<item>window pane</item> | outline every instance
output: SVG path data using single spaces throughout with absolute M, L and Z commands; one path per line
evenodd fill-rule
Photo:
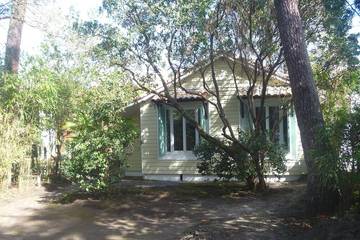
M 262 113 L 260 117 L 260 107 L 256 107 L 256 118 L 257 120 L 261 118 L 261 123 L 260 123 L 263 129 L 266 130 L 266 119 L 265 112 L 265 108 L 262 109 Z
M 287 148 L 288 146 L 288 119 L 287 114 L 288 113 L 284 112 L 283 121 L 283 134 L 284 144 Z
M 206 132 L 207 130 L 207 125 L 206 127 L 207 122 L 207 118 L 205 117 L 207 117 L 205 111 L 206 110 L 200 107 L 199 109 L 198 107 L 197 116 L 197 120 L 201 128 L 202 127 Z M 200 144 L 202 142 L 202 138 L 199 133 L 198 137 L 200 138 L 198 140 Z
M 240 106 L 241 118 L 245 118 L 245 106 L 243 101 L 245 100 L 240 100 Z
M 273 141 L 278 143 L 280 139 L 279 118 L 279 107 L 269 107 L 269 124 L 270 136 Z
M 170 152 L 171 150 L 171 137 L 170 120 L 170 111 L 168 110 L 166 110 L 166 139 L 167 151 Z
M 196 135 L 195 127 L 193 127 L 187 120 L 186 122 L 186 150 L 189 151 L 193 151 L 195 146 L 195 133 Z M 189 110 L 185 112 L 191 116 L 195 116 L 195 111 L 193 110 Z
M 183 145 L 183 118 L 179 112 L 175 111 L 173 111 L 173 124 L 174 132 L 173 130 L 174 136 L 174 150 L 177 151 L 182 151 L 184 150 Z

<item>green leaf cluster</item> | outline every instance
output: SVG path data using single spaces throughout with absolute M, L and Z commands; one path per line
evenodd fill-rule
M 67 148 L 67 155 L 63 167 L 64 174 L 72 181 L 79 184 L 82 189 L 86 191 L 94 191 L 106 189 L 120 178 L 126 166 L 125 162 L 128 148 L 130 147 L 138 132 L 132 120 L 123 116 L 123 112 L 124 108 L 134 96 L 134 92 L 131 86 L 116 79 L 101 82 L 83 92 L 71 127 L 70 139 Z
M 194 153 L 200 161 L 198 168 L 200 173 L 206 175 L 217 175 L 220 179 L 227 180 L 235 180 L 244 181 L 250 178 L 254 178 L 256 175 L 256 165 L 253 157 L 249 156 L 249 154 L 234 147 L 234 152 L 230 153 L 225 151 L 219 147 L 204 140 L 200 145 L 196 147 Z M 255 153 L 262 154 L 264 161 L 260 165 L 262 174 L 273 174 L 277 175 L 286 172 L 286 166 L 285 151 L 283 147 L 276 143 L 270 141 L 268 137 L 260 137 L 249 131 L 239 133 L 241 134 L 240 139 L 245 144 Z
M 329 144 L 322 149 L 318 149 L 313 151 L 314 156 L 317 161 L 316 163 L 318 168 L 322 189 L 330 189 L 334 192 L 340 193 L 338 201 L 341 201 L 346 204 L 357 199 L 351 199 L 351 193 L 359 190 L 360 182 L 359 174 L 360 170 L 360 109 L 357 105 L 351 112 L 337 112 L 338 116 L 335 120 L 330 123 L 328 123 L 325 129 L 319 131 L 318 136 L 319 140 L 328 139 Z

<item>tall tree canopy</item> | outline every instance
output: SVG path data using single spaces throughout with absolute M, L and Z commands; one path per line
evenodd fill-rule
M 196 2 L 180 1 L 176 2 L 158 1 L 126 1 L 122 2 L 104 1 L 102 11 L 111 18 L 110 24 L 102 24 L 96 21 L 84 23 L 78 27 L 81 32 L 98 36 L 102 36 L 101 42 L 95 50 L 97 56 L 107 58 L 109 63 L 120 67 L 126 71 L 134 82 L 146 92 L 153 93 L 167 100 L 168 104 L 174 107 L 179 111 L 196 127 L 205 139 L 219 146 L 235 157 L 244 151 L 250 154 L 260 182 L 258 187 L 265 188 L 263 158 L 268 154 L 267 150 L 258 148 L 250 149 L 251 145 L 239 140 L 237 133 L 237 129 L 233 129 L 227 117 L 221 97 L 214 64 L 215 58 L 221 55 L 225 55 L 235 60 L 226 62 L 233 73 L 233 80 L 236 86 L 240 86 L 236 68 L 244 69 L 248 85 L 243 103 L 248 106 L 249 112 L 254 128 L 250 129 L 254 139 L 266 141 L 266 131 L 261 123 L 265 116 L 255 114 L 254 94 L 261 87 L 262 105 L 263 106 L 268 83 L 283 62 L 283 55 L 279 42 L 279 36 L 276 29 L 273 7 L 272 3 L 266 1 L 259 3 L 248 1 L 242 2 L 208 1 Z M 224 139 L 211 135 L 188 116 L 177 100 L 178 89 L 194 96 L 200 94 L 184 87 L 181 80 L 183 74 L 191 68 L 198 68 L 202 74 L 203 87 L 211 97 L 208 102 L 217 110 L 223 124 L 222 135 Z M 160 93 L 155 90 L 158 83 L 166 90 Z M 238 88 L 236 93 L 241 100 L 243 96 L 243 89 Z M 206 83 L 205 74 L 209 69 L 210 73 L 210 83 Z M 167 78 L 167 71 L 171 73 L 171 77 Z M 139 67 L 145 71 L 138 71 Z
M 226 55 L 237 60 L 245 74 L 248 84 L 246 97 L 243 101 L 249 111 L 253 125 L 252 133 L 257 141 L 264 138 L 265 132 L 261 125 L 262 114 L 255 114 L 254 92 L 257 87 L 261 88 L 262 97 L 261 106 L 265 101 L 266 88 L 272 76 L 278 72 L 284 61 L 283 50 L 280 39 L 275 13 L 275 9 L 272 1 L 231 1 L 207 0 L 194 2 L 184 1 L 160 1 L 154 0 L 116 1 L 104 0 L 101 10 L 101 14 L 105 15 L 110 19 L 105 23 L 98 21 L 87 22 L 76 25 L 80 32 L 100 37 L 100 42 L 95 50 L 97 57 L 106 59 L 110 65 L 121 67 L 141 89 L 147 92 L 156 94 L 180 111 L 188 119 L 185 112 L 177 100 L 176 89 L 180 89 L 188 93 L 196 95 L 197 93 L 183 87 L 180 80 L 184 72 L 195 67 L 206 73 L 205 63 L 210 63 L 211 80 L 214 87 L 206 85 L 203 74 L 204 87 L 212 97 L 208 102 L 217 109 L 223 125 L 223 135 L 225 143 L 220 139 L 210 135 L 194 122 L 200 133 L 207 140 L 218 145 L 223 149 L 235 155 L 242 151 L 249 153 L 254 161 L 256 168 L 261 169 L 259 157 L 264 156 L 265 151 L 258 149 L 250 149 L 248 145 L 238 140 L 236 132 L 230 125 L 219 96 L 214 64 L 215 57 L 219 55 Z M 315 58 L 318 62 L 325 63 L 324 59 L 332 61 L 328 54 L 335 56 L 342 54 L 335 60 L 342 61 L 347 67 L 356 65 L 358 46 L 355 37 L 347 34 L 350 24 L 352 15 L 344 1 L 322 1 L 300 1 L 300 12 L 303 18 L 306 42 L 318 53 Z M 165 92 L 157 92 L 156 88 L 159 84 L 164 87 Z M 236 63 L 228 62 L 229 67 L 234 71 Z M 330 43 L 332 43 L 331 52 L 325 54 Z M 257 178 L 262 179 L 262 171 L 258 170 Z M 234 74 L 234 81 L 236 85 L 238 80 Z

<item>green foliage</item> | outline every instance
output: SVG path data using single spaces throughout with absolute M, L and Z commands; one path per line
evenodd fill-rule
M 43 53 L 37 56 L 28 57 L 25 61 L 21 72 L 17 75 L 3 75 L 3 85 L 1 91 L 1 102 L 3 108 L 13 112 L 26 123 L 38 128 L 39 130 L 46 129 L 53 129 L 57 131 L 61 129 L 65 123 L 71 116 L 75 103 L 76 94 L 82 86 L 79 80 L 81 69 L 85 66 L 67 67 L 60 63 L 70 60 L 60 53 L 54 54 L 55 46 L 48 46 L 43 49 Z
M 53 130 L 56 134 L 56 144 L 63 147 L 64 141 L 64 133 L 68 131 L 67 123 L 74 118 L 76 109 L 82 98 L 81 93 L 86 92 L 90 83 L 110 78 L 119 78 L 118 71 L 113 71 L 108 68 L 105 74 L 102 69 L 90 64 L 89 58 L 83 55 L 70 53 L 59 49 L 56 45 L 47 44 L 43 46 L 42 51 L 39 55 L 28 57 L 24 60 L 22 71 L 17 75 L 2 74 L 0 84 L 0 108 L 2 112 L 9 112 L 11 116 L 4 124 L 3 134 L 0 134 L 1 142 L 8 142 L 11 146 L 3 144 L 4 149 L 1 149 L 3 158 L 0 163 L 3 164 L 8 171 L 11 166 L 19 166 L 18 162 L 27 161 L 30 165 L 31 145 L 40 143 L 40 133 L 44 130 Z M 15 130 L 10 141 L 6 129 L 15 129 L 14 125 L 23 133 L 20 136 Z M 41 162 L 36 161 L 35 166 L 31 166 L 38 172 Z M 57 152 L 56 159 L 61 157 L 61 152 Z M 28 149 L 26 156 L 23 149 Z M 47 165 L 47 175 L 50 169 Z M 9 160 L 5 161 L 5 156 Z M 21 154 L 17 154 L 18 150 Z M 31 135 L 32 138 L 27 138 Z
M 134 95 L 132 87 L 117 79 L 113 80 L 100 82 L 99 85 L 90 88 L 83 92 L 79 103 L 71 130 L 73 135 L 67 148 L 68 155 L 64 162 L 63 169 L 65 175 L 72 181 L 80 184 L 81 188 L 87 191 L 96 191 L 107 188 L 112 183 L 118 180 L 124 167 L 126 156 L 126 150 L 132 143 L 137 134 L 136 128 L 131 120 L 123 116 L 123 109 L 130 101 Z
M 327 139 L 329 144 L 322 149 L 315 150 L 313 154 L 317 160 L 317 164 L 322 188 L 326 189 L 330 189 L 334 192 L 340 193 L 338 200 L 343 202 L 347 205 L 350 200 L 352 191 L 356 200 L 356 193 L 359 189 L 360 183 L 359 173 L 360 173 L 360 111 L 360 107 L 355 107 L 351 113 L 343 112 L 339 111 L 334 113 L 339 115 L 335 121 L 328 123 L 326 128 L 323 131 L 319 132 L 319 140 Z
M 272 135 L 269 131 L 264 134 L 259 135 L 254 132 L 240 132 L 240 136 L 243 142 L 249 147 L 251 152 L 255 153 L 261 156 L 260 159 L 265 158 L 264 164 L 260 162 L 261 171 L 264 173 L 272 173 L 276 175 L 286 172 L 286 167 L 285 162 L 286 164 L 285 153 L 286 151 L 283 146 L 270 140 Z
M 21 84 L 21 80 L 17 75 L 3 74 L 0 77 L 0 158 L 0 184 L 4 184 L 4 186 L 9 186 L 10 183 L 18 183 L 22 178 L 27 176 L 31 173 L 30 168 L 30 155 L 31 145 L 36 139 L 37 129 L 25 122 L 19 113 L 21 110 L 21 104 L 16 100 L 20 94 L 19 87 Z
M 23 86 L 22 93 L 19 97 L 19 102 L 23 103 L 23 113 L 25 120 L 34 124 L 43 129 L 52 129 L 59 131 L 70 117 L 74 108 L 76 94 L 81 85 L 74 79 L 73 72 L 65 70 L 59 71 L 46 64 L 42 58 L 31 58 L 27 69 L 23 72 L 25 85 Z
M 15 109 L 18 108 L 16 99 L 19 93 L 18 94 L 20 83 L 21 85 L 21 80 L 18 76 L 9 74 L 1 73 L 0 78 L 0 103 L 1 109 L 2 109 L 10 111 Z
M 359 173 L 360 171 L 360 106 L 358 106 L 354 108 L 354 109 L 350 114 L 348 124 L 346 125 L 345 132 L 344 141 L 343 141 L 346 147 L 345 146 L 342 150 L 342 154 L 352 165 L 352 169 L 354 170 L 356 169 Z
M 326 69 L 321 66 L 317 64 L 313 64 L 313 70 L 317 86 L 321 90 L 320 94 L 327 100 L 322 101 L 321 105 L 324 117 L 325 122 L 330 123 L 339 122 L 343 121 L 341 119 L 350 112 L 351 101 L 357 93 L 360 93 L 360 68 L 354 68 L 338 65 L 334 65 Z
M 238 2 L 232 1 L 224 2 L 216 0 L 192 1 L 164 1 L 150 0 L 120 1 L 104 0 L 100 13 L 111 20 L 105 23 L 96 20 L 88 22 L 74 24 L 75 28 L 81 33 L 88 36 L 102 36 L 101 41 L 96 48 L 97 57 L 106 57 L 110 62 L 131 68 L 138 65 L 147 65 L 145 61 L 150 61 L 157 65 L 169 64 L 167 60 L 161 56 L 165 54 L 169 56 L 172 63 L 182 69 L 187 69 L 194 65 L 194 61 L 198 63 L 204 60 L 208 60 L 210 56 L 210 36 L 214 35 L 214 52 L 223 52 L 234 53 L 241 45 L 240 50 L 248 53 L 259 54 L 270 62 L 274 63 L 280 50 L 278 42 L 278 34 L 275 30 L 276 20 L 272 1 L 242 1 Z M 219 22 L 215 21 L 219 16 Z M 122 26 L 121 30 L 118 26 Z
M 30 162 L 29 155 L 31 144 L 34 139 L 34 130 L 30 125 L 26 125 L 13 114 L 5 112 L 0 109 L 0 184 L 5 182 L 9 182 L 12 180 L 18 180 L 13 177 L 20 177 L 30 174 Z M 15 169 L 18 174 L 15 176 L 11 176 L 12 172 L 11 168 Z M 10 175 L 13 179 L 9 179 Z
M 349 201 L 350 192 L 356 184 L 355 170 L 358 166 L 359 155 L 357 155 L 355 135 L 359 136 L 360 132 L 356 128 L 356 121 L 360 121 L 356 115 L 357 109 L 353 113 L 351 107 L 353 98 L 359 93 L 360 87 L 359 55 L 360 51 L 358 39 L 358 34 L 349 34 L 353 13 L 349 7 L 347 1 L 330 1 L 323 1 L 322 24 L 325 33 L 318 34 L 316 46 L 311 52 L 313 72 L 318 89 L 320 89 L 319 93 L 323 100 L 321 104 L 326 127 L 319 131 L 318 141 L 327 144 L 321 149 L 317 149 L 313 151 L 314 156 L 317 160 L 318 169 L 321 185 L 319 191 L 332 191 L 334 202 L 345 204 L 344 203 Z
M 62 144 L 62 139 L 65 123 L 71 119 L 76 101 L 77 92 L 83 87 L 78 81 L 79 76 L 79 67 L 65 67 L 63 63 L 69 59 L 57 51 L 55 46 L 44 46 L 43 53 L 37 56 L 29 57 L 24 61 L 22 71 L 17 75 L 2 75 L 1 102 L 1 108 L 5 111 L 11 112 L 14 116 L 14 120 L 20 121 L 25 126 L 30 126 L 34 131 L 32 142 L 23 147 L 31 148 L 32 144 L 41 144 L 41 132 L 45 130 L 55 131 L 57 140 L 56 144 Z M 45 165 L 42 162 L 33 160 L 32 167 L 35 173 L 39 173 L 40 165 Z M 49 174 L 51 162 L 49 166 L 45 167 L 46 171 L 43 173 Z M 27 158 L 32 154 L 29 152 Z
M 283 55 L 279 41 L 279 34 L 277 30 L 273 1 L 222 1 L 214 0 L 192 1 L 166 1 L 150 0 L 120 1 L 104 0 L 100 13 L 109 18 L 108 22 L 94 21 L 75 24 L 75 28 L 82 34 L 86 36 L 101 36 L 100 41 L 94 50 L 96 58 L 105 58 L 110 63 L 123 68 L 124 72 L 128 73 L 137 84 L 148 91 L 155 90 L 158 83 L 157 79 L 161 79 L 163 84 L 179 86 L 176 79 L 180 79 L 182 74 L 192 68 L 203 70 L 209 67 L 204 65 L 216 55 L 228 55 L 242 62 L 236 68 L 241 67 L 251 85 L 261 85 L 261 80 L 257 81 L 258 77 L 263 76 L 263 87 L 282 62 Z M 228 179 L 225 171 L 234 172 L 229 175 L 245 175 L 238 172 L 239 167 L 230 160 L 226 168 L 226 160 L 216 167 L 218 173 Z M 216 91 L 213 86 L 205 86 L 205 91 L 209 91 L 212 97 Z M 169 69 L 173 72 L 171 78 L 162 73 L 161 69 Z M 252 152 L 251 157 L 258 155 L 255 161 L 262 161 L 261 152 Z M 227 145 L 240 145 L 236 137 L 232 136 L 232 142 Z M 266 164 L 260 163 L 259 179 L 262 169 L 267 168 Z M 268 145 L 262 150 L 271 156 Z M 253 69 L 247 68 L 249 62 L 256 64 Z M 249 87 L 249 95 L 254 93 Z M 221 159 L 230 159 L 223 155 Z M 213 82 L 218 81 L 213 77 Z M 221 139 L 216 139 L 219 144 Z M 218 106 L 220 110 L 224 106 Z M 225 130 L 230 126 L 224 126 Z M 259 139 L 251 139 L 255 142 Z M 229 66 L 234 64 L 229 62 Z M 243 80 L 239 78 L 239 83 Z M 228 121 L 223 121 L 224 125 Z M 217 105 L 221 105 L 220 101 Z M 252 106 L 256 105 L 248 103 Z
M 199 145 L 195 148 L 194 153 L 200 161 L 198 165 L 198 169 L 200 174 L 207 175 L 215 175 L 221 179 L 228 181 L 232 179 L 240 180 L 244 180 L 250 175 L 254 175 L 253 167 L 251 167 L 251 163 L 247 154 L 243 153 L 239 154 L 236 159 L 227 152 L 217 146 L 206 141 L 204 141 Z
M 327 0 L 322 1 L 321 22 L 324 32 L 317 34 L 317 41 L 314 49 L 311 50 L 312 66 L 317 87 L 321 90 L 320 93 L 327 101 L 322 101 L 322 108 L 325 121 L 331 124 L 336 121 L 342 121 L 337 117 L 348 113 L 350 111 L 351 99 L 355 92 L 359 92 L 360 80 L 360 62 L 358 57 L 360 53 L 359 38 L 359 34 L 352 34 L 348 31 L 351 29 L 352 19 L 354 12 L 350 9 L 347 1 L 335 0 Z
M 234 152 L 230 153 L 225 151 L 219 147 L 206 141 L 197 146 L 194 152 L 197 157 L 200 161 L 198 168 L 200 173 L 206 175 L 217 175 L 220 179 L 227 180 L 235 179 L 240 181 L 244 181 L 256 175 L 256 160 L 247 153 L 236 148 L 234 148 Z M 259 138 L 250 132 L 241 133 L 241 140 L 248 146 L 253 153 L 263 154 L 265 160 L 263 164 L 260 164 L 261 169 L 261 173 L 270 174 L 280 174 L 286 171 L 285 158 L 284 150 L 281 146 L 270 141 L 265 137 Z
M 122 1 L 104 0 L 100 13 L 109 18 L 107 22 L 95 21 L 75 24 L 76 30 L 87 36 L 102 36 L 94 51 L 97 58 L 105 58 L 111 64 L 122 67 L 138 84 L 154 90 L 155 78 L 161 78 L 161 69 L 172 69 L 174 79 L 180 78 L 179 74 L 193 67 L 201 69 L 202 63 L 210 61 L 212 54 L 228 54 L 241 61 L 246 66 L 248 62 L 254 63 L 254 70 L 243 69 L 249 82 L 272 71 L 271 67 L 279 68 L 275 65 L 283 60 L 273 1 L 220 1 L 216 0 L 190 1 L 126 0 Z M 345 112 L 352 91 L 350 85 L 358 87 L 358 78 L 354 74 L 358 63 L 359 48 L 356 36 L 348 33 L 351 23 L 352 15 L 345 1 L 319 0 L 304 0 L 299 3 L 307 40 L 314 52 L 312 62 L 317 67 L 316 72 L 319 87 L 326 91 L 325 96 L 330 101 L 324 102 L 325 118 L 333 118 L 333 105 Z M 251 158 L 256 162 L 257 168 L 261 170 L 258 174 L 271 168 L 281 172 L 284 168 L 283 164 L 282 149 L 268 141 L 265 132 L 259 126 L 260 119 L 253 119 L 256 130 L 240 141 L 250 150 Z M 226 154 L 211 146 L 204 146 L 210 153 L 214 151 L 221 152 L 207 157 L 217 156 L 217 161 L 210 160 L 204 169 L 214 169 L 224 178 L 229 178 L 226 172 L 230 172 L 230 175 L 240 175 L 234 160 L 225 155 L 233 155 L 230 152 Z M 340 71 L 345 65 L 346 70 L 351 68 L 354 72 Z M 237 139 L 227 145 L 236 145 Z M 269 159 L 263 163 L 264 156 Z M 249 102 L 249 106 L 255 105 Z

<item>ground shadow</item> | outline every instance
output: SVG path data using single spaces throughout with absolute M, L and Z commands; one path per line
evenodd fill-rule
M 47 187 L 48 192 L 38 199 L 38 207 L 25 209 L 26 214 L 18 216 L 15 224 L 0 228 L 0 239 L 40 239 L 157 239 L 290 239 L 291 235 L 284 223 L 287 219 L 281 211 L 286 212 L 285 209 L 301 188 L 296 189 L 290 188 L 285 188 L 263 195 L 255 195 L 242 190 L 226 192 L 225 186 L 222 190 L 211 191 L 210 185 L 196 187 L 183 185 L 185 186 L 170 186 L 122 191 L 108 199 L 94 198 L 84 198 L 75 200 L 67 204 L 53 203 L 64 190 L 51 186 Z

